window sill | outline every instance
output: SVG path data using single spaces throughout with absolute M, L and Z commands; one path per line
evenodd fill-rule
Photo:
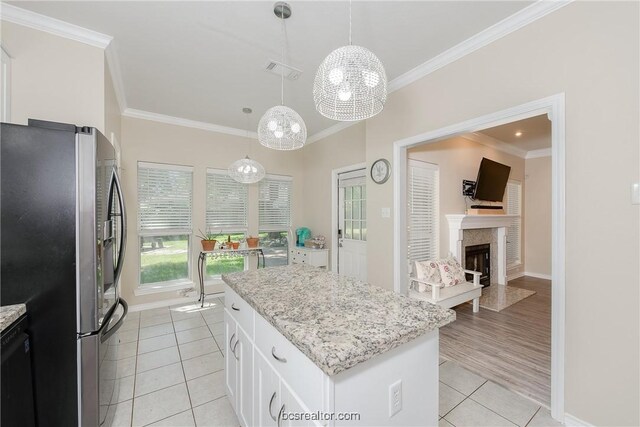
M 159 283 L 146 285 L 139 285 L 134 291 L 134 295 L 138 296 L 154 294 L 162 293 L 179 291 L 180 290 L 194 288 L 194 282 L 189 280 L 184 281 Z

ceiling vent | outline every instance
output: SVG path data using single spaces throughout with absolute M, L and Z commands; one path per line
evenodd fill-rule
M 301 70 L 279 62 L 278 61 L 270 60 L 266 65 L 264 69 L 268 72 L 272 73 L 280 77 L 283 72 L 285 78 L 294 81 L 298 79 L 302 73 L 302 70 Z

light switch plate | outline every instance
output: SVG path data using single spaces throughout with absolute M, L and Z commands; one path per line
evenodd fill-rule
M 390 218 L 390 208 L 386 207 L 382 207 L 384 208 L 381 208 L 381 214 L 382 218 Z
M 640 205 L 640 183 L 633 183 L 631 186 L 631 194 L 632 204 L 636 205 Z

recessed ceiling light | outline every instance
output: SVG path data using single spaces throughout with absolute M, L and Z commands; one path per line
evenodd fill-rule
M 518 137 L 522 136 L 522 132 L 521 131 L 517 131 L 515 134 L 516 137 Z

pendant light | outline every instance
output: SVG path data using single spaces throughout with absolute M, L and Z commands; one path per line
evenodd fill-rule
M 303 147 L 306 141 L 307 135 L 306 125 L 300 115 L 292 109 L 284 105 L 284 75 L 285 53 L 285 20 L 291 16 L 291 8 L 286 2 L 279 2 L 275 4 L 274 11 L 277 17 L 281 19 L 283 40 L 282 50 L 281 77 L 281 105 L 275 106 L 271 108 L 264 114 L 259 123 L 258 130 L 258 139 L 261 144 L 266 147 L 278 150 L 294 150 Z
M 237 182 L 244 184 L 250 184 L 257 183 L 265 177 L 265 168 L 258 162 L 249 158 L 248 154 L 245 158 L 236 161 L 231 164 L 228 169 L 228 175 Z M 241 110 L 247 115 L 247 138 L 249 138 L 249 116 L 252 112 L 252 109 L 246 107 Z
M 349 4 L 349 45 L 336 49 L 327 56 L 321 64 L 315 76 L 313 92 L 316 109 L 324 116 L 334 120 L 345 121 L 356 121 L 373 117 L 383 109 L 387 94 L 387 80 L 385 71 L 382 63 L 372 52 L 363 47 L 352 44 L 351 5 L 351 0 Z

